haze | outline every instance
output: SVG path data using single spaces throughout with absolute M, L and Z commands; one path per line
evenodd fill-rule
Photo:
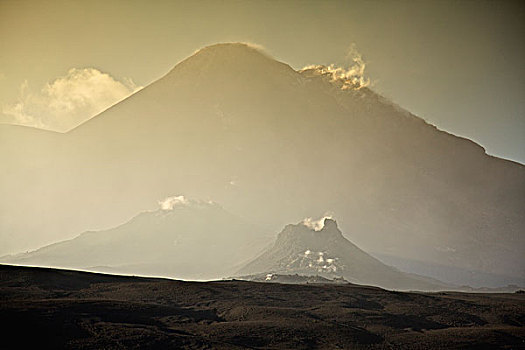
M 248 0 L 160 1 L 128 0 L 0 0 L 0 296 L 0 322 L 3 326 L 2 348 L 311 349 L 408 349 L 521 348 L 525 342 L 525 50 L 525 3 L 521 1 L 260 1 Z
M 464 285 L 490 287 L 525 284 L 525 212 L 524 128 L 523 4 L 510 2 L 351 2 L 159 2 L 154 6 L 144 2 L 6 2 L 0 2 L 1 101 L 0 150 L 0 254 L 21 254 L 1 257 L 2 262 L 197 279 L 226 277 L 242 273 L 318 273 L 384 287 L 434 289 Z M 333 218 L 329 230 L 310 229 L 307 224 L 325 216 Z

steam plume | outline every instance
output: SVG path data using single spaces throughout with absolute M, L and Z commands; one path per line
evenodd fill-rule
M 365 71 L 366 65 L 361 55 L 357 50 L 354 45 L 352 45 L 347 56 L 353 63 L 348 67 L 338 67 L 333 64 L 327 66 L 325 65 L 311 65 L 305 67 L 299 71 L 300 73 L 312 76 L 323 76 L 328 77 L 331 82 L 338 85 L 343 90 L 351 89 L 354 90 L 358 90 L 369 85 L 371 80 L 365 76 Z

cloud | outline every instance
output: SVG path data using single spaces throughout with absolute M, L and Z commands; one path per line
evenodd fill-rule
M 320 231 L 323 229 L 324 225 L 325 219 L 332 219 L 332 215 L 326 215 L 321 218 L 317 220 L 315 220 L 309 217 L 310 218 L 305 218 L 302 222 L 303 225 L 315 231 Z
M 2 122 L 26 125 L 58 131 L 66 131 L 96 115 L 140 89 L 141 87 L 135 85 L 131 79 L 124 79 L 124 81 L 118 81 L 108 74 L 93 68 L 73 68 L 68 71 L 66 75 L 58 78 L 52 82 L 47 84 L 37 93 L 30 92 L 27 80 L 21 85 L 18 100 L 14 103 L 2 105 Z
M 358 90 L 369 85 L 370 85 L 370 79 L 365 74 L 366 65 L 361 55 L 357 50 L 354 44 L 352 44 L 347 55 L 347 59 L 353 63 L 348 67 L 338 67 L 333 64 L 327 66 L 323 65 L 312 65 L 302 68 L 299 72 L 306 76 L 325 76 L 333 83 L 339 86 L 343 90 L 351 89 L 354 90 Z

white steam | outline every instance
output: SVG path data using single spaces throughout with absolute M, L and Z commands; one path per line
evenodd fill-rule
M 170 211 L 176 208 L 181 207 L 189 207 L 200 208 L 212 206 L 216 206 L 217 204 L 211 200 L 205 201 L 188 199 L 183 195 L 176 196 L 171 196 L 164 199 L 158 202 L 160 209 L 166 211 Z
M 366 66 L 361 54 L 357 50 L 354 45 L 352 45 L 347 56 L 348 59 L 352 61 L 352 64 L 348 67 L 338 67 L 333 64 L 327 66 L 325 65 L 314 65 L 306 66 L 298 72 L 311 76 L 325 76 L 333 83 L 339 86 L 343 90 L 349 90 L 347 89 L 358 90 L 369 85 L 370 85 L 370 79 L 364 75 Z
M 161 201 L 159 201 L 160 208 L 163 210 L 173 210 L 175 207 L 180 206 L 187 206 L 190 202 L 182 195 L 178 196 L 176 196 L 168 197 Z
M 321 231 L 324 227 L 325 219 L 332 219 L 332 215 L 326 215 L 321 218 L 317 220 L 311 219 L 313 218 L 305 218 L 302 222 L 303 225 L 315 231 Z

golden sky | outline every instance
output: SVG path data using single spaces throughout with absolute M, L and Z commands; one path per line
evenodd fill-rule
M 113 99 L 117 100 L 164 75 L 175 64 L 203 46 L 219 42 L 243 41 L 262 45 L 267 53 L 297 69 L 312 64 L 348 64 L 346 54 L 353 43 L 364 59 L 373 88 L 405 108 L 447 131 L 471 138 L 485 147 L 488 153 L 525 162 L 525 43 L 525 4 L 521 1 L 112 1 L 92 1 L 0 0 L 0 113 L 17 113 L 24 106 L 27 115 L 38 114 L 60 118 L 64 115 L 64 100 L 81 115 L 97 113 L 102 103 L 98 97 L 114 93 Z M 93 84 L 107 89 L 90 93 Z

